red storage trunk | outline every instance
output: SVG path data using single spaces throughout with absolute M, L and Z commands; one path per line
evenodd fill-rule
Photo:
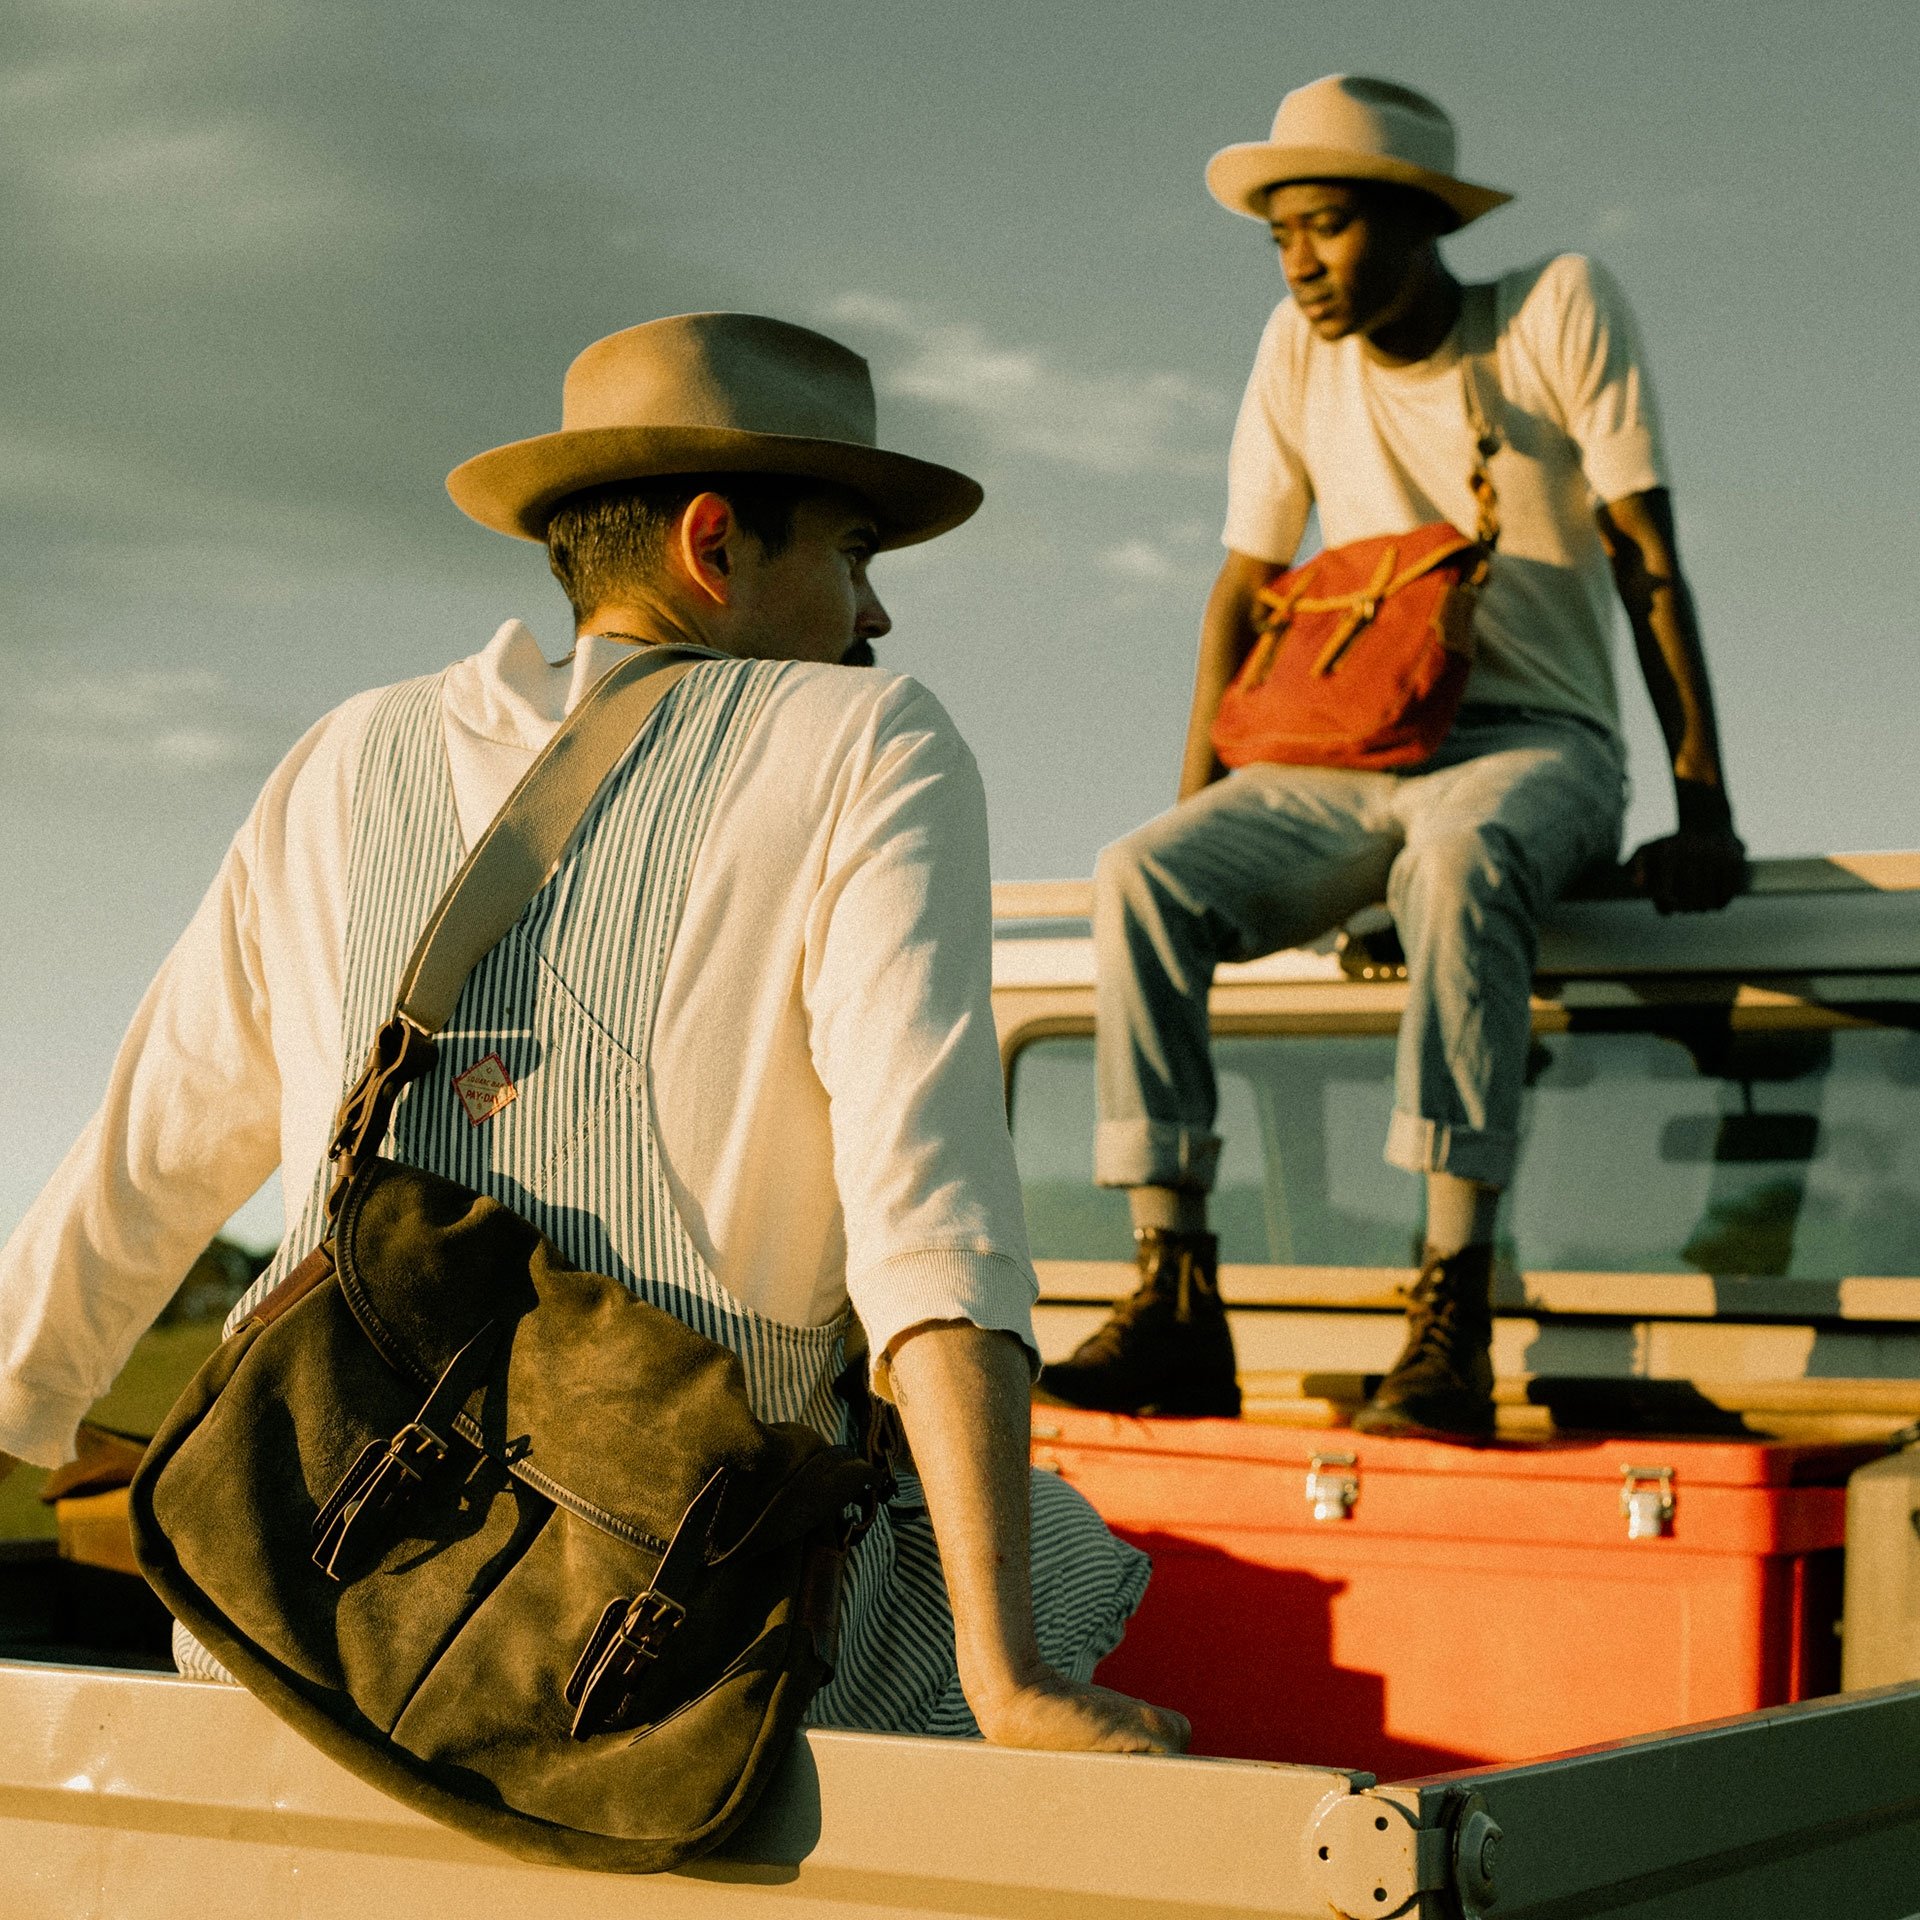
M 1154 1555 L 1155 1571 L 1140 1613 L 1099 1679 L 1187 1713 L 1197 1753 L 1351 1766 L 1391 1780 L 1483 1762 L 1510 1762 L 1835 1691 L 1846 1474 L 1879 1448 L 1716 1439 L 1567 1439 L 1476 1448 L 1230 1421 L 1143 1420 L 1036 1407 L 1034 1461 L 1080 1488 L 1120 1534 Z

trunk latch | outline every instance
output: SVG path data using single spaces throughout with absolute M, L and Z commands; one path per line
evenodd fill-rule
M 1305 1496 L 1315 1522 L 1334 1522 L 1349 1518 L 1358 1498 L 1360 1487 L 1356 1455 L 1346 1452 L 1328 1452 L 1311 1455 L 1305 1486 Z
M 1670 1534 L 1675 1510 L 1674 1471 L 1670 1466 L 1644 1467 L 1628 1465 L 1622 1467 L 1621 1510 L 1627 1520 L 1628 1540 L 1656 1539 Z

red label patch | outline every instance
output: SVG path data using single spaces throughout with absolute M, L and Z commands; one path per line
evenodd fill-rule
M 517 1098 L 517 1091 L 499 1055 L 492 1052 L 455 1077 L 452 1084 L 473 1125 L 478 1125 L 494 1116 Z

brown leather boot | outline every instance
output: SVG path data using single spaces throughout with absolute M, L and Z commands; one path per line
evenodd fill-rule
M 1213 1234 L 1142 1228 L 1134 1233 L 1141 1285 L 1068 1359 L 1042 1368 L 1037 1396 L 1084 1409 L 1180 1417 L 1236 1417 L 1241 1409 L 1232 1339 L 1217 1283 L 1217 1241 Z
M 1394 1365 L 1352 1423 L 1355 1430 L 1375 1435 L 1487 1440 L 1494 1435 L 1491 1289 L 1493 1249 L 1481 1244 L 1444 1257 L 1429 1250 L 1411 1291 L 1406 1345 Z

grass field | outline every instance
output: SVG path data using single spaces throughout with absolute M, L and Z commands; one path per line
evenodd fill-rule
M 220 1318 L 157 1326 L 140 1340 L 115 1384 L 88 1415 L 95 1423 L 135 1435 L 151 1435 L 201 1362 L 220 1343 Z M 54 1512 L 37 1498 L 46 1474 L 39 1469 L 21 1468 L 0 1487 L 0 1540 L 54 1536 Z

